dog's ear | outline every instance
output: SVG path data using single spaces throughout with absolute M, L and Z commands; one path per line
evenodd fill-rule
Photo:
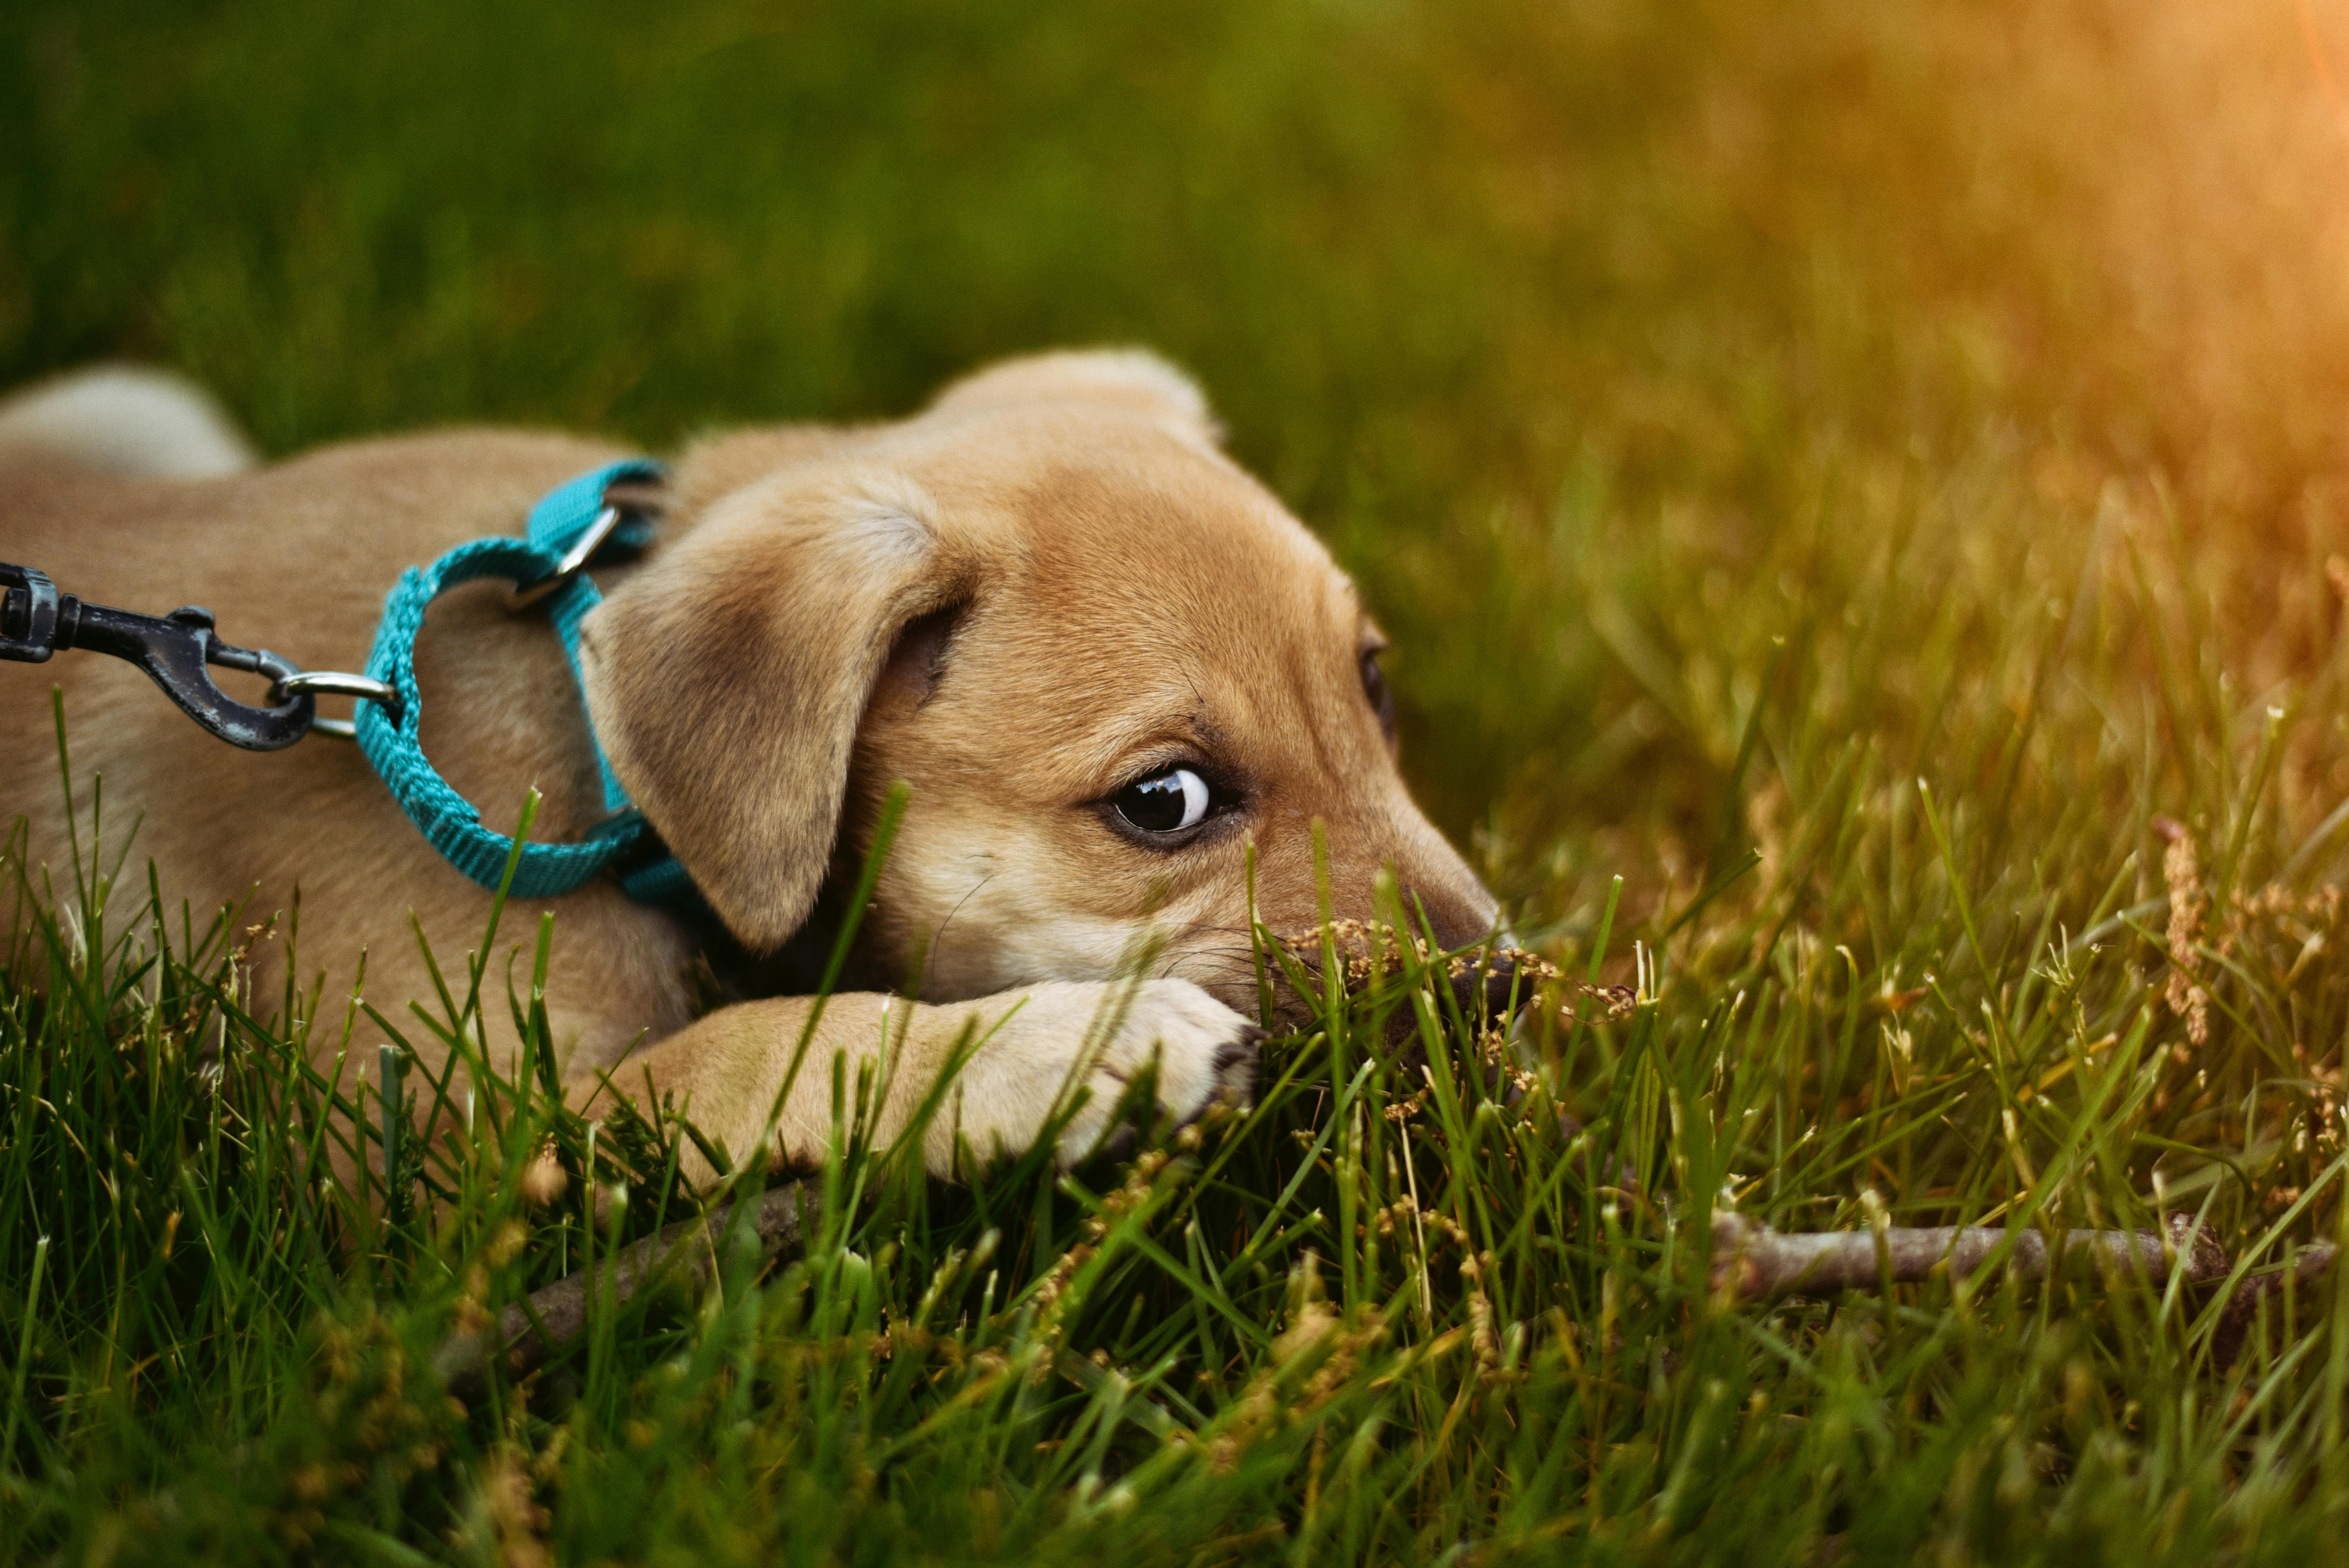
M 1224 434 L 1196 384 L 1185 373 L 1156 355 L 1140 348 L 1050 352 L 1006 361 L 950 385 L 931 406 L 936 414 L 1022 405 L 1081 403 L 1121 407 L 1143 415 L 1179 439 L 1212 449 L 1219 448 Z
M 785 473 L 728 496 L 584 621 L 580 653 L 587 700 L 601 744 L 618 778 L 733 934 L 756 951 L 776 947 L 802 924 L 827 872 L 839 827 L 854 741 L 875 678 L 906 623 L 958 602 L 966 593 L 941 543 L 930 503 L 916 486 L 890 476 L 840 474 Z

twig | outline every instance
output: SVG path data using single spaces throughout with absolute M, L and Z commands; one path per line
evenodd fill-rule
M 2011 1237 L 2002 1227 L 1887 1228 L 1818 1233 L 1782 1233 L 1738 1214 L 1719 1212 L 1713 1219 L 1713 1289 L 1735 1300 L 1764 1299 L 1792 1293 L 1817 1294 L 1921 1281 L 1944 1267 L 1952 1278 L 1967 1278 Z M 2181 1212 L 2166 1220 L 2167 1236 L 2156 1231 L 2071 1231 L 2062 1233 L 2064 1256 L 2091 1256 L 2108 1268 L 2140 1270 L 2150 1284 L 2166 1283 L 2175 1266 L 2187 1284 L 2220 1284 L 2232 1268 L 2217 1239 Z M 2230 1365 L 2240 1350 L 2263 1299 L 2286 1288 L 2313 1283 L 2335 1262 L 2336 1248 L 2323 1243 L 2302 1249 L 2285 1268 L 2246 1278 L 2230 1293 L 2209 1341 L 2216 1364 Z M 2026 1230 L 2014 1235 L 2006 1266 L 2022 1278 L 2043 1279 L 2049 1272 L 2049 1245 L 2044 1233 Z
M 493 1331 L 460 1329 L 450 1336 L 434 1357 L 434 1367 L 445 1383 L 457 1384 L 477 1378 L 501 1351 L 511 1372 L 527 1372 L 585 1329 L 592 1294 L 609 1288 L 616 1304 L 627 1302 L 649 1284 L 673 1280 L 691 1290 L 707 1279 L 716 1264 L 716 1244 L 724 1233 L 736 1206 L 730 1205 L 672 1225 L 621 1251 L 616 1259 L 568 1276 L 531 1295 L 527 1308 L 518 1303 L 503 1308 Z M 758 1238 L 763 1258 L 771 1259 L 800 1243 L 817 1199 L 811 1184 L 796 1182 L 764 1192 L 752 1211 L 748 1226 Z
M 2011 1237 L 2000 1227 L 1904 1228 L 1814 1233 L 1782 1233 L 1733 1212 L 1714 1216 L 1711 1285 L 1739 1299 L 1759 1299 L 1798 1291 L 1819 1293 L 1877 1286 L 1889 1275 L 1896 1284 L 1921 1281 L 1944 1264 L 1952 1278 L 1967 1278 Z M 2064 1233 L 2066 1255 L 2087 1253 L 2110 1265 L 2136 1264 L 2156 1284 L 2167 1281 L 2174 1256 L 2190 1283 L 2209 1283 L 2223 1277 L 2230 1265 L 2223 1251 L 2209 1233 L 2195 1230 L 2190 1217 L 2175 1213 L 2168 1219 L 2168 1239 L 2156 1232 L 2074 1230 Z M 2048 1247 L 2042 1233 L 2026 1231 L 2013 1235 L 2009 1267 L 2024 1278 L 2043 1278 L 2048 1271 Z

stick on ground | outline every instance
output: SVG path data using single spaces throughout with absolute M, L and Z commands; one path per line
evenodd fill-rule
M 705 1282 L 716 1264 L 716 1245 L 724 1233 L 737 1205 L 729 1205 L 673 1225 L 625 1249 L 611 1262 L 568 1276 L 531 1295 L 527 1310 L 519 1303 L 504 1307 L 492 1331 L 460 1330 L 450 1336 L 434 1357 L 434 1367 L 444 1382 L 454 1384 L 477 1378 L 501 1352 L 511 1373 L 527 1372 L 585 1329 L 592 1291 L 611 1290 L 616 1303 L 626 1303 L 651 1283 L 673 1281 L 693 1290 Z M 810 1183 L 795 1182 L 769 1191 L 757 1201 L 748 1222 L 767 1260 L 800 1244 L 814 1212 L 817 1195 Z
M 1967 1278 L 2010 1238 L 2014 1244 L 2007 1266 L 2028 1279 L 2044 1277 L 2048 1268 L 2047 1239 L 2035 1230 L 2011 1236 L 2003 1227 L 1902 1227 L 1816 1233 L 1782 1233 L 1742 1216 L 1723 1213 L 1714 1217 L 1711 1284 L 1739 1299 L 1758 1299 L 1795 1292 L 1818 1293 L 1877 1287 L 1889 1274 L 1896 1284 L 1922 1281 L 1945 1262 L 1951 1278 Z M 2224 1276 L 2230 1266 L 2224 1252 L 2207 1232 L 2196 1230 L 2189 1216 L 2170 1215 L 2168 1238 L 2154 1231 L 2073 1231 L 2064 1233 L 2065 1255 L 2093 1254 L 2108 1265 L 2138 1266 L 2157 1284 L 2168 1280 L 2174 1257 L 2190 1283 L 2211 1283 Z
M 1945 1265 L 1951 1278 L 1964 1279 L 1982 1266 L 2003 1243 L 2013 1242 L 2005 1266 L 2023 1278 L 2041 1279 L 2049 1272 L 2048 1239 L 2034 1230 L 2011 1235 L 2003 1227 L 1887 1228 L 1816 1233 L 1783 1233 L 1733 1213 L 1718 1213 L 1713 1222 L 1713 1289 L 1737 1300 L 1759 1300 L 1794 1293 L 1824 1295 L 1841 1290 L 1878 1288 L 1885 1280 L 1914 1284 Z M 2107 1268 L 2137 1269 L 2153 1284 L 2166 1284 L 2174 1267 L 2190 1285 L 2223 1283 L 2232 1267 L 2223 1247 L 2187 1214 L 2173 1213 L 2166 1221 L 2167 1231 L 2072 1231 L 2062 1233 L 2064 1256 L 2093 1255 Z M 2214 1358 L 2222 1365 L 2234 1359 L 2266 1296 L 2316 1281 L 2334 1262 L 2335 1247 L 2321 1243 L 2303 1248 L 2284 1269 L 2246 1278 L 2230 1293 L 2211 1341 Z

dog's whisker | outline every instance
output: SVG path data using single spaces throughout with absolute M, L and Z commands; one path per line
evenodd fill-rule
M 995 873 L 990 872 L 973 884 L 952 907 L 930 937 L 924 961 L 925 978 L 942 946 L 947 928 L 963 909 L 993 878 Z

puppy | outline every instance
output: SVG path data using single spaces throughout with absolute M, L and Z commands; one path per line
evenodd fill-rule
M 565 898 L 508 907 L 506 932 L 557 919 L 547 1002 L 574 1103 L 593 1110 L 603 1085 L 671 1100 L 732 1158 L 820 1161 L 831 1136 L 833 1060 L 879 1075 L 871 1134 L 886 1143 L 909 1127 L 945 1071 L 957 1073 L 922 1145 L 935 1173 L 1031 1146 L 1076 1090 L 1089 1091 L 1056 1150 L 1071 1161 L 1095 1146 L 1124 1087 L 1153 1065 L 1162 1110 L 1182 1121 L 1251 1087 L 1259 994 L 1249 921 L 1288 932 L 1318 923 L 1317 824 L 1335 914 L 1369 920 L 1382 866 L 1449 946 L 1479 942 L 1495 924 L 1495 900 L 1413 803 L 1398 771 L 1377 633 L 1351 584 L 1307 531 L 1219 449 L 1217 428 L 1194 384 L 1146 354 L 1090 351 L 1016 359 L 963 380 L 902 423 L 749 430 L 693 444 L 673 466 L 659 542 L 636 562 L 595 573 L 606 596 L 584 626 L 585 707 L 543 614 L 510 612 L 498 585 L 472 583 L 435 603 L 418 648 L 426 753 L 493 824 L 536 785 L 539 840 L 580 838 L 602 817 L 595 740 L 724 928 L 712 934 L 598 882 Z M 515 532 L 542 492 L 622 453 L 596 440 L 491 429 L 357 441 L 249 469 L 238 436 L 183 385 L 113 372 L 116 395 L 74 381 L 0 407 L 0 557 L 38 567 L 83 599 L 150 612 L 194 602 L 214 610 L 223 637 L 316 668 L 362 669 L 385 593 L 403 569 L 482 533 Z M 30 819 L 30 863 L 62 881 L 72 852 L 50 734 L 50 686 L 63 686 L 84 843 L 98 778 L 118 835 L 129 810 L 169 901 L 287 916 L 252 944 L 254 995 L 279 985 L 295 909 L 305 954 L 366 954 L 365 992 L 388 1016 L 433 987 L 408 928 L 411 913 L 444 961 L 479 940 L 490 895 L 440 860 L 350 745 L 319 735 L 279 754 L 238 752 L 197 729 L 125 663 L 68 652 L 44 667 L 0 666 L 0 816 Z M 688 965 L 711 939 L 759 954 L 823 942 L 898 780 L 911 798 L 855 944 L 857 990 L 828 998 L 796 1076 L 792 1060 L 815 1004 L 803 995 L 745 1000 L 695 1017 Z

